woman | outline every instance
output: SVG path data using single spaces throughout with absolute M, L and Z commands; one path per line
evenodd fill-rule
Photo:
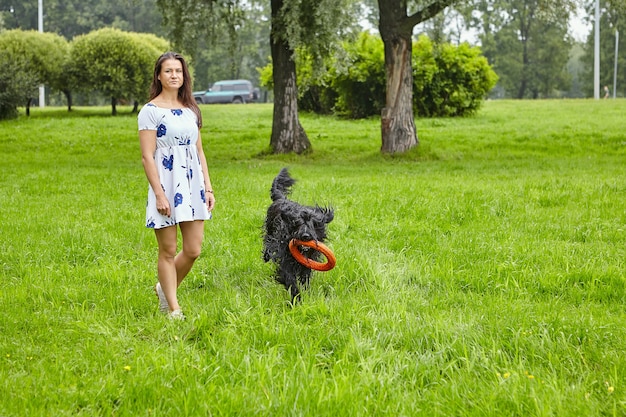
M 177 289 L 200 254 L 204 231 L 204 220 L 210 219 L 215 202 L 207 165 L 201 142 L 200 129 L 202 125 L 202 115 L 192 95 L 191 79 L 187 65 L 183 57 L 175 52 L 168 52 L 160 56 L 155 65 L 149 101 L 141 110 L 138 116 L 138 124 L 143 166 L 149 183 L 148 201 L 146 211 L 146 227 L 154 229 L 158 245 L 158 282 L 155 287 L 159 302 L 159 309 L 173 319 L 184 319 L 177 297 Z M 177 225 L 181 232 L 183 249 L 177 254 Z

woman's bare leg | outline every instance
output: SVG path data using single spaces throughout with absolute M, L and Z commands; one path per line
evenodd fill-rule
M 177 275 L 177 285 L 179 285 L 188 274 L 196 260 L 200 256 L 204 232 L 204 221 L 198 220 L 199 221 L 183 222 L 179 224 L 182 236 L 182 250 L 175 257 L 175 264 Z
M 177 298 L 177 288 L 190 271 L 193 265 L 200 254 L 204 231 L 204 221 L 193 221 L 191 222 L 183 222 L 179 224 L 182 236 L 182 249 L 177 255 L 177 228 L 173 226 L 161 229 L 155 229 L 157 239 L 159 248 L 158 269 L 158 276 L 162 291 L 169 305 L 170 311 L 172 311 L 180 309 Z
M 177 248 L 177 229 L 175 225 L 160 229 L 155 229 L 155 234 L 157 239 L 159 251 L 158 254 L 158 263 L 157 267 L 159 283 L 169 305 L 170 311 L 180 309 L 177 298 L 176 291 L 178 284 L 175 260 Z

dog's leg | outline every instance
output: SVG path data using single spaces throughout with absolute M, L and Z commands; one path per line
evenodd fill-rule
M 282 268 L 280 268 L 277 274 L 276 280 L 281 283 L 290 294 L 291 296 L 292 304 L 297 299 L 299 300 L 300 296 L 300 292 L 297 281 L 297 277 L 292 271 L 288 271 Z
M 310 278 L 312 273 L 311 269 L 306 268 L 302 267 L 304 268 L 301 268 L 298 274 L 298 279 L 300 283 L 304 289 L 308 289 L 309 288 Z
M 293 306 L 301 302 L 301 295 L 299 290 L 297 286 L 295 286 L 290 288 L 291 298 L 291 305 Z M 295 288 L 295 292 L 294 290 Z

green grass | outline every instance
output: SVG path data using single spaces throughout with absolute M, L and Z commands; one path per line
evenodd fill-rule
M 156 279 L 156 244 L 153 233 L 143 227 L 147 183 L 142 169 L 134 115 L 108 116 L 109 108 L 79 108 L 70 114 L 63 109 L 32 109 L 32 117 L 0 122 L 0 146 L 3 162 L 0 188 L 0 416 L 168 416 L 172 415 L 351 416 L 590 416 L 626 414 L 626 168 L 625 101 L 491 101 L 472 119 L 417 119 L 421 147 L 404 155 L 380 155 L 380 120 L 350 121 L 304 114 L 301 118 L 315 151 L 309 155 L 267 156 L 272 114 L 271 105 L 205 106 L 202 134 L 217 200 L 213 221 L 207 222 L 203 254 L 178 294 L 189 320 L 172 323 L 159 314 L 152 288 Z M 328 241 L 338 260 L 335 270 L 316 274 L 300 305 L 289 309 L 287 292 L 272 280 L 272 266 L 261 262 L 262 226 L 272 178 L 286 165 L 298 180 L 292 198 L 304 203 L 330 204 L 337 210 Z

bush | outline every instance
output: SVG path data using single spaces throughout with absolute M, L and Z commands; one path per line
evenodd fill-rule
M 18 116 L 18 106 L 24 103 L 27 98 L 33 94 L 38 83 L 36 77 L 32 73 L 27 70 L 23 61 L 13 59 L 7 54 L 0 54 L 0 66 L 5 72 L 5 76 L 0 77 L 0 120 L 15 118 Z
M 363 32 L 355 43 L 345 43 L 346 61 L 340 65 L 338 60 L 332 70 L 332 88 L 336 94 L 335 112 L 353 118 L 363 118 L 373 115 L 377 115 L 385 105 L 385 88 L 386 84 L 384 46 L 379 37 Z
M 24 104 L 28 105 L 30 101 L 36 94 L 37 86 L 41 84 L 48 84 L 54 89 L 59 90 L 64 70 L 64 65 L 67 57 L 68 45 L 64 38 L 52 33 L 41 33 L 34 31 L 11 30 L 0 33 L 0 53 L 4 75 L 0 81 L 0 97 L 1 117 L 13 117 L 17 115 L 17 107 Z
M 112 99 L 113 114 L 116 113 L 115 104 L 118 99 L 137 100 L 143 100 L 147 98 L 155 61 L 165 50 L 167 42 L 151 35 L 131 33 L 109 28 L 104 28 L 75 38 L 71 46 L 71 65 L 77 84 L 82 91 L 99 91 Z
M 363 118 L 379 114 L 385 105 L 385 95 L 386 81 L 384 55 L 384 45 L 380 37 L 363 32 L 356 42 L 344 43 L 345 56 L 333 58 L 327 61 L 327 71 L 321 76 L 316 76 L 312 68 L 312 60 L 299 53 L 297 60 L 297 73 L 300 109 L 324 114 L 333 113 L 351 118 Z M 425 117 L 460 116 L 471 115 L 477 110 L 497 81 L 497 76 L 481 53 L 479 48 L 463 44 L 456 46 L 449 44 L 435 45 L 423 35 L 413 46 L 412 62 L 414 87 L 413 96 L 415 115 Z M 271 88 L 272 63 L 261 70 L 262 84 Z
M 430 117 L 463 116 L 473 114 L 478 109 L 490 90 L 494 87 L 497 81 L 497 75 L 491 68 L 478 47 L 471 47 L 466 43 L 456 46 L 449 44 L 434 45 L 428 37 L 422 35 L 413 48 L 414 107 L 416 115 Z

